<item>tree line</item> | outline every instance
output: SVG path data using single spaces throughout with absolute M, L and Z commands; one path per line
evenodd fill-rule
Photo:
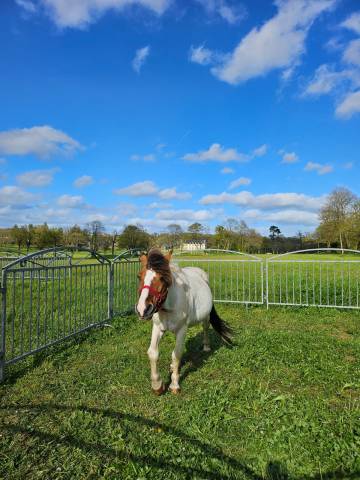
M 208 227 L 198 222 L 193 223 L 185 230 L 178 224 L 170 224 L 160 233 L 149 233 L 140 225 L 128 225 L 121 230 L 114 230 L 110 233 L 106 232 L 105 227 L 101 221 L 90 222 L 83 228 L 77 225 L 66 228 L 50 227 L 45 223 L 41 225 L 15 225 L 11 228 L 5 229 L 0 229 L 0 245 L 14 245 L 19 252 L 28 251 L 33 248 L 40 249 L 59 246 L 86 247 L 96 251 L 110 251 L 113 256 L 116 250 L 130 249 L 134 248 L 145 249 L 155 245 L 164 248 L 181 248 L 186 242 L 206 242 L 207 248 L 214 248 L 252 253 L 280 253 L 293 250 L 310 248 L 329 247 L 349 248 L 358 249 L 360 245 L 360 199 L 348 189 L 338 188 L 331 192 L 319 212 L 319 224 L 315 231 L 306 233 L 300 232 L 293 236 L 284 236 L 278 226 L 270 225 L 268 235 L 262 235 L 254 229 L 249 227 L 245 221 L 232 218 L 227 219 L 222 225 L 217 225 L 213 233 L 209 233 Z

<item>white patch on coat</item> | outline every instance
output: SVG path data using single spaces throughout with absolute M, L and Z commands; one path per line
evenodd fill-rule
M 137 306 L 137 310 L 141 317 L 142 317 L 146 308 L 146 299 L 148 298 L 149 294 L 149 289 L 148 288 L 144 289 L 143 289 L 140 295 L 139 300 Z M 144 286 L 151 286 L 151 284 L 156 274 L 157 273 L 152 270 L 147 270 L 145 275 L 144 282 Z

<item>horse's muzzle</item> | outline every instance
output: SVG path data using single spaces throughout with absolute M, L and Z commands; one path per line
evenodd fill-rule
M 155 312 L 155 306 L 152 304 L 148 304 L 142 316 L 140 314 L 138 310 L 137 309 L 137 305 L 135 305 L 135 311 L 141 320 L 150 320 Z

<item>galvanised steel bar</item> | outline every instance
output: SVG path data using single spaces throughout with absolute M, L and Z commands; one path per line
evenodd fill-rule
M 1 279 L 1 301 L 2 299 L 1 308 L 1 320 L 0 343 L 0 382 L 3 381 L 4 376 L 5 372 L 6 348 L 6 317 L 7 283 L 7 274 L 3 269 Z

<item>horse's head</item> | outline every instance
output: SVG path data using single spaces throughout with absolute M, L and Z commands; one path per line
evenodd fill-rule
M 141 319 L 151 319 L 153 315 L 161 309 L 167 297 L 168 290 L 172 282 L 172 277 L 169 264 L 171 256 L 171 252 L 164 256 L 159 249 L 150 249 L 148 255 L 144 254 L 140 257 L 141 269 L 138 275 L 139 281 L 139 297 L 138 302 L 135 308 L 136 312 Z

